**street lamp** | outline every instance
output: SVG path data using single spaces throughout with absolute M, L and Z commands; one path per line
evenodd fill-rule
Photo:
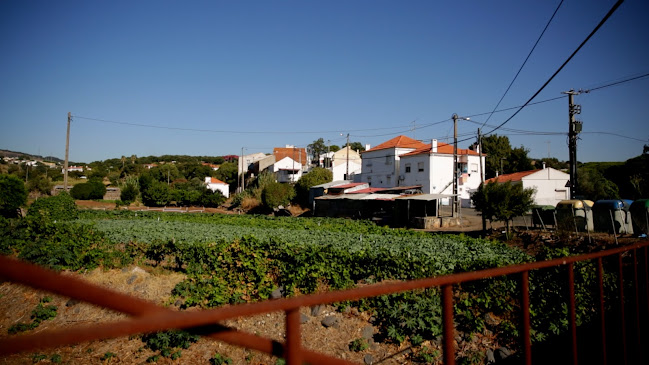
M 454 124 L 454 131 L 453 166 L 453 196 L 452 213 L 452 217 L 455 217 L 458 211 L 458 164 L 457 141 L 457 123 L 458 119 L 463 120 L 471 120 L 467 117 L 460 117 L 454 113 L 452 117 Z

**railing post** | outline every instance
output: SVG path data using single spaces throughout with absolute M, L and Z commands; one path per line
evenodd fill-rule
M 529 287 L 529 271 L 525 271 L 521 272 L 521 295 L 522 335 L 524 362 L 525 365 L 532 365 L 530 329 L 530 310 Z
M 618 265 L 619 269 L 618 276 L 619 295 L 620 303 L 620 311 L 621 341 L 623 352 L 623 364 L 628 365 L 627 355 L 626 334 L 625 312 L 624 295 L 624 291 L 623 264 L 622 253 L 618 253 Z
M 448 284 L 442 286 L 442 300 L 443 332 L 443 356 L 445 365 L 455 365 L 454 327 L 453 320 L 454 311 L 453 306 L 453 296 L 452 285 Z
M 571 338 L 572 356 L 572 361 L 573 365 L 578 365 L 578 353 L 577 338 L 576 315 L 576 305 L 574 283 L 574 265 L 572 262 L 568 264 L 568 274 L 569 296 L 569 322 Z
M 285 311 L 286 315 L 286 331 L 285 354 L 285 358 L 287 365 L 301 365 L 302 363 L 301 341 L 300 326 L 300 312 L 298 307 Z
M 640 292 L 638 276 L 637 249 L 633 248 L 632 252 L 634 275 L 635 301 L 636 337 L 637 344 L 637 348 L 636 353 L 641 363 L 644 363 L 642 356 L 642 344 L 640 324 L 641 323 L 640 316 L 640 300 L 639 298 Z
M 605 314 L 605 303 L 603 279 L 603 266 L 602 259 L 601 257 L 597 259 L 597 271 L 599 290 L 600 317 L 601 342 L 602 358 L 602 364 L 607 365 L 606 335 Z

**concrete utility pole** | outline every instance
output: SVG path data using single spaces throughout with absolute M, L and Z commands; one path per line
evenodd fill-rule
M 581 105 L 574 104 L 574 95 L 579 95 L 581 92 L 572 89 L 562 94 L 568 94 L 569 98 L 569 135 L 568 133 L 569 141 L 569 166 L 570 179 L 569 183 L 570 193 L 570 199 L 576 199 L 577 175 L 577 136 L 582 130 L 583 122 L 575 120 L 575 115 L 580 114 L 581 112 Z
M 457 123 L 458 119 L 465 120 L 471 120 L 467 117 L 460 117 L 454 113 L 452 117 L 454 124 L 454 136 L 453 159 L 453 196 L 452 213 L 452 217 L 456 217 L 458 210 L 458 166 L 457 129 Z
M 349 155 L 350 151 L 349 136 L 349 132 L 347 135 L 347 142 L 346 161 L 346 171 L 345 180 L 349 179 Z
M 482 141 L 481 128 L 478 128 L 478 146 L 479 156 L 480 170 L 480 174 L 481 184 L 484 185 L 484 169 L 483 162 Z M 483 213 L 482 215 L 481 213 L 482 226 L 482 230 L 483 236 L 486 236 L 486 218 Z
M 241 152 L 241 159 L 240 163 L 241 169 L 241 175 L 240 192 L 243 192 L 245 188 L 245 174 L 243 166 L 244 166 L 244 147 L 242 147 Z
M 71 112 L 68 112 L 67 128 L 66 139 L 65 155 L 64 168 L 64 190 L 67 191 L 68 181 L 68 172 L 69 152 L 69 148 L 70 126 L 72 117 L 71 116 Z

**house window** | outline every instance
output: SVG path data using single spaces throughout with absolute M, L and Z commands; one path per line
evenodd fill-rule
M 371 167 L 372 166 L 372 162 L 371 161 L 367 161 L 366 164 L 367 167 Z
M 392 161 L 391 156 L 386 156 L 385 164 L 387 165 L 391 165 L 392 163 Z
M 405 171 L 406 173 L 410 173 L 411 171 L 411 165 L 410 163 L 406 163 L 405 166 Z
M 460 173 L 468 173 L 468 164 L 466 163 L 458 163 L 458 168 Z
M 368 185 L 371 186 L 372 182 L 372 178 L 373 177 L 369 176 L 367 178 Z
M 389 175 L 387 175 L 387 185 L 390 186 L 391 186 L 391 176 Z
M 472 173 L 475 172 L 477 173 L 478 171 L 478 164 L 471 164 L 471 171 Z
M 418 170 L 419 172 L 423 172 L 424 170 L 424 162 L 418 162 L 417 167 L 418 165 Z

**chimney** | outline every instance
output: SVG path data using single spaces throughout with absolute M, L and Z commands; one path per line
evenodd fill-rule
M 438 149 L 438 141 L 436 139 L 432 139 L 431 146 L 432 147 L 431 150 L 432 153 L 437 153 Z
M 546 163 L 544 162 L 542 163 L 543 169 L 546 169 Z
M 370 144 L 365 144 L 365 149 L 366 151 L 370 149 Z

